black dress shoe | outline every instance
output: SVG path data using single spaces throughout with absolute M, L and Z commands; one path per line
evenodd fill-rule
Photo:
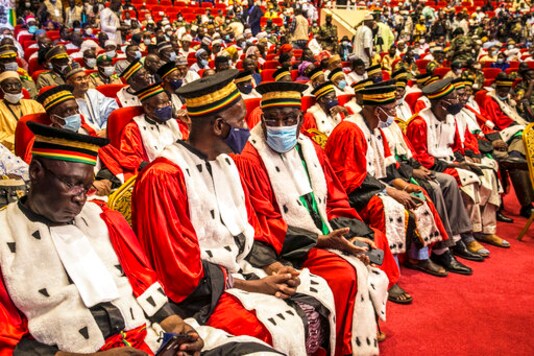
M 451 252 L 447 251 L 441 255 L 432 254 L 431 259 L 434 262 L 444 267 L 447 271 L 464 275 L 472 275 L 472 269 L 456 260 Z
M 520 215 L 526 218 L 530 218 L 531 215 L 534 211 L 534 207 L 531 205 L 526 205 L 528 206 L 523 206 L 520 211 Z
M 516 157 L 511 157 L 509 156 L 506 158 L 498 161 L 500 169 L 501 167 L 506 170 L 528 170 L 528 164 L 526 160 L 522 158 Z
M 481 262 L 485 259 L 484 258 L 478 254 L 473 253 L 467 249 L 465 243 L 461 240 L 455 243 L 457 244 L 451 248 L 454 255 L 465 259 L 473 261 Z
M 514 221 L 513 219 L 506 216 L 500 211 L 497 211 L 496 216 L 497 221 L 508 223 L 513 223 Z

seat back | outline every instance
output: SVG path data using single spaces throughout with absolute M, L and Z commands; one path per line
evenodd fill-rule
M 261 98 L 252 98 L 244 100 L 246 108 L 246 115 L 245 119 L 247 123 L 249 122 L 248 120 L 253 110 L 259 106 L 261 101 Z M 252 127 L 248 127 L 251 129 L 252 129 Z
M 23 159 L 25 159 L 26 152 L 28 151 L 28 146 L 33 139 L 34 135 L 28 127 L 27 127 L 26 123 L 31 121 L 47 125 L 51 125 L 51 121 L 46 113 L 40 113 L 36 114 L 32 114 L 26 115 L 21 117 L 17 124 L 15 131 L 15 154 Z
M 303 96 L 302 99 L 301 104 L 302 102 L 301 109 L 304 114 L 309 108 L 315 104 L 315 97 L 313 96 Z
M 137 176 L 133 176 L 120 186 L 116 191 L 109 195 L 108 200 L 108 207 L 121 213 L 130 225 L 132 224 L 132 205 L 131 203 L 133 190 Z
M 107 137 L 112 145 L 118 149 L 120 149 L 120 144 L 121 136 L 125 126 L 136 116 L 143 114 L 143 108 L 140 106 L 135 106 L 133 107 L 128 107 L 120 108 L 115 110 L 109 115 L 107 123 Z
M 121 84 L 102 84 L 104 85 L 97 86 L 96 89 L 97 90 L 105 96 L 111 98 L 116 98 L 117 92 L 121 89 L 127 85 Z
M 276 70 L 274 69 L 265 69 L 261 72 L 262 82 L 273 82 L 274 80 L 273 75 Z
M 344 95 L 339 95 L 337 96 L 338 102 L 340 106 L 343 106 L 352 99 L 355 95 L 353 94 L 342 94 Z

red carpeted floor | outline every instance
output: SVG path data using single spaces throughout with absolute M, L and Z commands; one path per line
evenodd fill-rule
M 445 278 L 437 278 L 402 267 L 400 285 L 414 297 L 413 304 L 406 306 L 388 303 L 387 322 L 381 325 L 388 338 L 380 344 L 381 355 L 501 355 L 534 355 L 534 339 L 533 334 L 534 325 L 534 223 L 521 243 L 515 239 L 527 220 L 518 216 L 519 207 L 513 194 L 508 194 L 505 199 L 508 215 L 516 220 L 513 224 L 498 223 L 498 234 L 509 241 L 512 245 L 510 249 L 488 246 L 492 256 L 481 263 L 460 260 L 475 269 L 472 277 L 452 274 Z

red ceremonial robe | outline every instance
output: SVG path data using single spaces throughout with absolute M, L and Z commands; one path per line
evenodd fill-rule
M 350 195 L 356 191 L 360 190 L 367 191 L 366 185 L 369 180 L 368 164 L 366 155 L 368 148 L 368 143 L 365 135 L 358 125 L 352 122 L 346 121 L 337 126 L 329 138 L 325 151 L 329 159 L 336 174 L 340 180 L 346 192 Z M 386 232 L 386 216 L 384 210 L 384 203 L 375 193 L 361 209 L 360 213 L 365 221 L 372 227 L 384 233 Z M 428 206 L 433 215 L 436 226 L 444 240 L 448 237 L 440 217 L 435 207 L 427 193 L 423 192 L 425 194 Z M 386 137 L 382 131 L 381 135 L 385 159 L 392 156 Z M 400 163 L 396 162 L 386 170 L 391 171 L 398 169 Z
M 119 259 L 122 268 L 130 283 L 135 297 L 139 297 L 151 286 L 158 281 L 156 273 L 152 269 L 138 242 L 137 238 L 125 219 L 120 213 L 109 209 L 104 205 L 99 204 L 103 210 L 101 216 L 108 228 L 110 241 Z M 26 317 L 20 313 L 11 300 L 2 279 L 0 277 L 0 355 L 11 355 L 14 349 L 22 337 L 28 333 Z M 124 339 L 133 347 L 146 352 L 151 355 L 153 354 L 144 341 L 147 329 L 139 328 L 127 332 L 123 335 L 119 334 L 109 337 L 101 351 L 119 347 L 125 347 Z
M 254 237 L 257 241 L 261 242 L 274 250 L 277 256 L 281 254 L 288 227 L 282 216 L 272 188 L 266 168 L 258 152 L 249 142 L 245 147 L 244 151 L 234 159 L 249 193 L 251 201 L 262 229 L 268 233 Z M 354 268 L 342 258 L 326 250 L 317 248 L 311 248 L 302 267 L 308 268 L 311 272 L 324 278 L 333 292 L 336 306 L 336 355 L 352 354 L 351 339 L 352 318 L 356 293 L 356 283 L 357 277 Z M 350 207 L 347 196 L 335 175 L 323 151 L 318 145 L 314 145 L 325 176 L 328 190 L 327 207 L 328 220 L 340 217 L 362 220 L 356 211 Z M 374 230 L 375 242 L 378 248 L 384 250 L 384 262 L 381 268 L 387 275 L 391 286 L 396 283 L 399 277 L 399 271 L 390 251 L 387 239 L 380 231 Z
M 157 273 L 169 299 L 176 303 L 183 302 L 199 285 L 204 275 L 199 242 L 193 225 L 189 218 L 188 194 L 182 170 L 177 165 L 165 158 L 160 157 L 149 164 L 138 178 L 135 186 L 132 209 L 133 226 L 148 258 Z M 272 340 L 269 332 L 259 321 L 254 312 L 247 311 L 234 296 L 223 293 L 206 325 L 224 330 L 236 336 L 243 335 L 253 336 L 272 345 Z M 250 223 L 258 234 L 262 232 L 261 228 L 255 220 L 252 208 L 249 201 L 247 207 Z
M 428 150 L 427 125 L 424 119 L 419 116 L 415 116 L 409 123 L 406 130 L 406 135 L 411 143 L 412 144 L 414 157 L 419 162 L 428 169 L 446 173 L 452 175 L 461 186 L 461 181 L 456 169 L 447 167 L 447 163 L 431 155 Z M 460 137 L 458 132 L 458 128 L 456 125 L 456 131 L 452 148 L 453 152 L 463 156 L 465 152 L 462 146 Z
M 484 98 L 484 101 L 482 109 L 484 110 L 486 114 L 488 119 L 496 125 L 495 129 L 500 130 L 504 129 L 510 126 L 516 122 L 513 120 L 502 111 L 498 103 L 490 96 L 486 95 Z

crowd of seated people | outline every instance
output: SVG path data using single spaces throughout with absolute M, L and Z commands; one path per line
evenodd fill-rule
M 410 306 L 414 298 L 404 287 L 401 266 L 444 279 L 452 272 L 476 278 L 477 264 L 491 256 L 487 244 L 507 249 L 511 244 L 498 234 L 498 223 L 514 223 L 505 213 L 503 198 L 510 183 L 525 217 L 532 215 L 534 196 L 522 135 L 527 125 L 534 120 L 534 16 L 525 2 L 505 2 L 494 8 L 490 1 L 389 2 L 378 1 L 342 3 L 309 1 L 235 1 L 47 0 L 18 2 L 16 26 L 0 30 L 0 282 L 0 349 L 7 354 L 156 354 L 176 345 L 175 354 L 214 355 L 376 355 L 385 336 L 379 325 L 385 322 L 388 302 Z M 338 35 L 337 6 L 362 13 L 352 38 Z

